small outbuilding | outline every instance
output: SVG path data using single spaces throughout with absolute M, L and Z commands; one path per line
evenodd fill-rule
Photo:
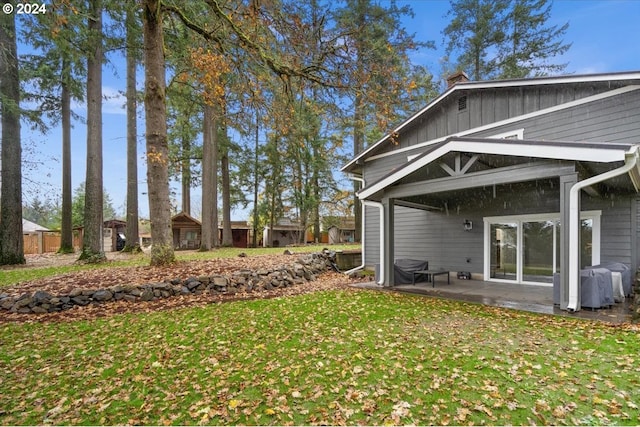
M 172 221 L 173 241 L 175 249 L 199 249 L 201 242 L 202 227 L 201 222 L 184 212 L 182 212 L 173 216 L 171 220 Z

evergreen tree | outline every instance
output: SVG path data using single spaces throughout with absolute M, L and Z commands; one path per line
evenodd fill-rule
M 87 27 L 88 35 L 87 76 L 87 136 L 86 187 L 84 215 L 84 224 L 83 247 L 80 259 L 90 262 L 101 262 L 106 260 L 103 243 L 103 181 L 102 140 L 102 67 L 104 56 L 103 50 L 102 5 L 102 0 L 90 0 Z
M 414 80 L 415 75 L 408 56 L 410 52 L 434 47 L 433 42 L 419 42 L 401 26 L 402 17 L 413 15 L 409 6 L 399 7 L 393 2 L 383 4 L 369 0 L 347 0 L 344 8 L 338 9 L 335 13 L 339 28 L 343 29 L 349 35 L 346 39 L 349 50 L 353 53 L 353 60 L 350 66 L 350 93 L 353 103 L 350 125 L 353 130 L 353 156 L 362 152 L 367 144 L 376 140 L 389 130 L 390 125 L 415 108 L 415 103 L 407 103 L 407 96 L 412 96 L 411 89 L 418 89 L 417 84 L 427 84 L 426 93 L 432 92 L 431 80 Z M 361 241 L 361 202 L 354 197 L 354 209 L 356 224 L 356 240 Z M 360 187 L 360 182 L 354 182 L 354 194 Z M 428 97 L 418 102 L 422 105 L 426 104 Z
M 506 17 L 507 37 L 499 54 L 501 69 L 500 78 L 520 78 L 547 75 L 563 71 L 567 64 L 555 64 L 548 62 L 551 58 L 564 54 L 572 45 L 563 43 L 562 38 L 566 33 L 569 26 L 568 22 L 561 26 L 545 26 L 550 17 L 552 4 L 550 0 L 513 0 L 511 9 Z
M 47 10 L 47 14 L 39 14 L 23 22 L 22 31 L 22 38 L 30 43 L 35 52 L 24 55 L 22 63 L 23 79 L 25 86 L 23 96 L 38 106 L 29 117 L 33 124 L 39 124 L 43 132 L 48 131 L 48 124 L 54 125 L 60 122 L 62 134 L 62 194 L 61 225 L 61 243 L 59 252 L 64 253 L 73 252 L 73 243 L 71 205 L 72 196 L 71 179 L 71 122 L 74 114 L 71 108 L 71 100 L 84 100 L 83 85 L 85 69 L 80 52 L 84 51 L 81 34 L 85 24 L 80 21 L 81 15 L 77 8 L 66 2 L 53 2 Z M 32 81 L 38 81 L 37 87 L 31 87 Z M 43 123 L 45 118 L 50 123 Z
M 451 7 L 447 15 L 451 17 L 450 24 L 442 31 L 447 40 L 446 49 L 447 55 L 457 55 L 453 61 L 457 69 L 467 71 L 473 80 L 486 80 L 496 78 L 519 78 L 544 75 L 562 71 L 567 65 L 550 63 L 551 59 L 566 52 L 570 46 L 562 41 L 562 37 L 566 32 L 569 23 L 559 26 L 546 26 L 551 12 L 551 2 L 547 0 L 451 0 Z
M 162 8 L 159 0 L 144 0 L 142 4 L 143 10 L 143 28 L 145 75 L 145 109 L 147 160 L 147 178 L 152 240 L 151 265 L 165 265 L 171 263 L 175 260 L 171 224 L 171 206 L 169 190 L 169 177 L 168 170 L 169 166 L 167 132 L 164 41 L 162 23 Z
M 126 234 L 126 245 L 123 251 L 139 251 L 139 214 L 138 191 L 137 116 L 137 103 L 136 74 L 140 53 L 140 40 L 141 36 L 139 28 L 138 4 L 134 2 L 125 10 L 126 52 L 126 63 L 127 133 L 127 171 Z
M 508 0 L 451 0 L 451 8 L 446 16 L 451 16 L 451 21 L 443 31 L 444 36 L 448 39 L 446 47 L 447 55 L 458 54 L 456 64 L 458 69 L 467 71 L 473 80 L 481 80 L 494 78 L 498 75 L 500 66 L 497 55 L 500 46 L 505 42 L 506 36 L 505 14 L 509 5 Z
M 25 263 L 22 230 L 22 176 L 21 169 L 22 165 L 20 123 L 20 86 L 16 36 L 15 13 L 1 13 L 0 18 L 0 107 L 2 132 L 1 137 L 1 179 L 0 202 L 0 265 Z M 6 4 L 16 5 L 14 0 Z

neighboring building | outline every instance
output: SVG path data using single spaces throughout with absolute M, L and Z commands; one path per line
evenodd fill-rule
M 231 221 L 231 227 L 232 235 L 233 247 L 245 248 L 249 247 L 249 244 L 251 236 L 251 226 L 245 221 Z M 223 238 L 223 227 L 221 223 L 219 226 L 219 241 L 222 242 Z
M 22 220 L 23 234 L 35 234 L 40 231 L 50 231 L 47 228 L 28 220 L 23 218 Z
M 104 252 L 111 252 L 120 251 L 125 247 L 126 221 L 112 219 L 104 221 L 103 226 L 103 248 Z
M 363 238 L 365 263 L 370 266 L 380 264 L 382 282 L 387 286 L 394 285 L 393 264 L 398 257 L 428 260 L 429 268 L 471 272 L 474 277 L 487 281 L 543 284 L 551 282 L 554 273 L 559 273 L 561 309 L 580 310 L 580 268 L 607 262 L 622 262 L 635 271 L 638 266 L 640 239 L 638 189 L 640 185 L 640 72 L 620 73 L 477 82 L 460 81 L 453 84 L 436 99 L 350 161 L 342 170 L 364 180 L 365 184 L 357 195 L 364 204 L 365 232 Z
M 299 223 L 294 222 L 287 218 L 281 218 L 274 226 L 272 231 L 268 225 L 264 227 L 263 236 L 263 247 L 267 247 L 271 246 L 276 247 L 282 247 L 293 244 L 299 243 L 301 234 L 304 233 L 303 227 Z
M 172 223 L 173 241 L 175 249 L 196 249 L 200 248 L 201 236 L 202 231 L 201 222 L 187 214 L 183 212 L 174 215 L 171 219 Z
M 328 244 L 354 243 L 355 239 L 355 219 L 352 217 L 341 217 L 332 216 L 323 218 L 323 221 L 328 232 Z

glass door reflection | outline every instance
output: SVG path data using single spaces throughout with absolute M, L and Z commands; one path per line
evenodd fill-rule
M 493 223 L 490 228 L 491 238 L 491 261 L 490 278 L 509 280 L 517 280 L 517 235 L 518 223 Z

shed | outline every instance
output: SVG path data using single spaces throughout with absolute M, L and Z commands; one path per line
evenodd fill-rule
M 265 226 L 263 233 L 263 247 L 270 247 L 268 246 L 279 247 L 286 246 L 300 242 L 300 236 L 304 231 L 301 225 L 286 218 L 281 218 L 273 227 L 272 231 L 269 226 Z
M 200 248 L 202 227 L 201 222 L 184 212 L 182 212 L 173 216 L 171 220 L 172 221 L 173 241 L 175 249 L 196 249 Z
M 104 252 L 110 252 L 119 251 L 123 249 L 125 245 L 126 221 L 114 219 L 104 221 L 103 226 L 103 248 Z
M 246 248 L 249 246 L 250 233 L 251 227 L 246 221 L 231 221 L 231 227 L 232 235 L 233 247 Z M 223 236 L 223 227 L 221 223 L 219 226 L 219 236 L 220 242 L 222 242 Z

